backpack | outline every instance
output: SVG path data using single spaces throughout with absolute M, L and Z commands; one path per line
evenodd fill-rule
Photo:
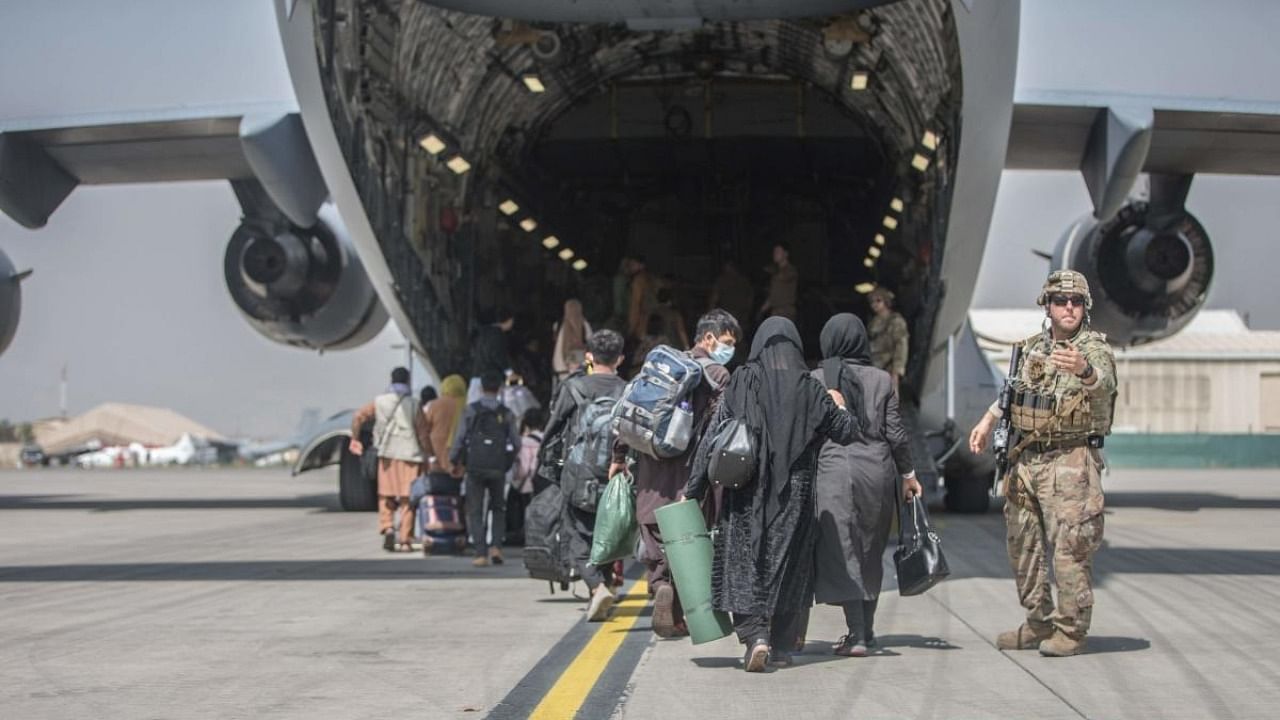
M 512 467 L 517 449 L 511 445 L 510 428 L 514 420 L 506 406 L 488 407 L 478 401 L 470 405 L 474 413 L 466 434 L 464 463 L 468 470 L 492 471 L 504 473 Z
M 564 497 L 559 487 L 551 484 L 534 496 L 525 512 L 525 544 L 523 552 L 524 564 L 531 578 L 548 581 L 553 593 L 555 583 L 559 583 L 562 590 L 567 590 L 575 575 L 569 560 L 568 535 L 563 526 Z
M 600 396 L 588 402 L 575 387 L 570 387 L 577 405 L 577 411 L 561 477 L 562 489 L 568 502 L 579 509 L 591 512 L 595 511 L 612 456 L 613 436 L 613 410 L 617 400 L 617 392 Z
M 678 351 L 666 345 L 659 345 L 648 353 L 640 373 L 627 384 L 613 414 L 614 426 L 620 439 L 628 446 L 656 459 L 677 457 L 688 449 L 693 433 L 692 394 L 703 380 L 705 367 L 713 363 L 708 359 L 694 359 L 689 353 Z

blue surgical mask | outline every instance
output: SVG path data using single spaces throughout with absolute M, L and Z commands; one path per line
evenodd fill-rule
M 722 365 L 726 365 L 733 359 L 735 352 L 735 347 L 717 341 L 715 345 L 709 354 L 712 360 L 717 363 Z

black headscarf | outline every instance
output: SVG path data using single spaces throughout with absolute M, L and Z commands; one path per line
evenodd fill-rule
M 804 385 L 814 382 L 804 359 L 802 342 L 795 326 L 789 319 L 776 316 L 767 319 L 757 330 L 746 364 L 734 373 L 726 390 L 724 401 L 734 417 L 745 418 L 748 426 L 759 433 L 760 443 L 757 465 L 761 478 L 769 486 L 764 488 L 763 523 L 766 527 L 775 518 L 789 487 L 791 467 L 815 438 L 827 411 L 825 404 L 809 402 L 814 393 Z
M 856 373 L 848 371 L 845 363 L 870 367 L 871 362 L 868 335 L 863 322 L 855 315 L 848 313 L 834 315 L 825 325 L 820 336 L 820 343 L 823 356 L 822 367 L 824 380 L 828 385 L 839 389 L 846 401 L 846 405 L 857 421 L 859 433 L 864 432 L 869 424 L 865 408 L 864 389 Z

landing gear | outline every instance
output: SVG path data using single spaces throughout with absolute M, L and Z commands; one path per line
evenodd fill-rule
M 975 456 L 963 450 L 955 453 L 948 458 L 944 468 L 944 482 L 945 488 L 944 507 L 948 512 L 979 514 L 987 512 L 991 504 L 990 489 L 992 485 L 994 471 L 988 458 Z
M 339 465 L 339 498 L 341 507 L 347 511 L 372 511 L 377 509 L 377 490 L 376 481 L 370 481 L 364 477 L 361 465 L 361 458 L 351 453 L 344 445 L 341 449 L 341 459 Z

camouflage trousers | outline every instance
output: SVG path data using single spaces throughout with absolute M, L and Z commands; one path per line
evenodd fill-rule
M 1038 631 L 1048 630 L 1051 626 L 1076 639 L 1084 638 L 1089 628 L 1094 601 L 1091 575 L 1092 557 L 1101 544 L 1103 533 L 1103 496 L 1100 477 L 1101 466 L 1096 450 L 1084 446 L 1041 453 L 1026 452 L 1011 471 L 1008 501 L 1004 510 L 1007 526 L 1007 547 L 1021 605 L 1026 609 L 1028 625 Z M 1051 591 L 1047 559 L 1051 552 L 1057 592 L 1056 608 Z

